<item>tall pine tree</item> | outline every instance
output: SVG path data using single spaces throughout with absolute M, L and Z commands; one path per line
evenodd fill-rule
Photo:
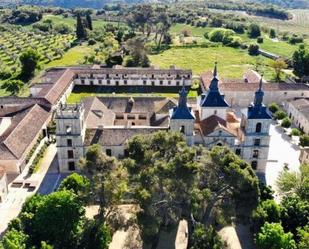
M 83 23 L 80 13 L 77 13 L 77 17 L 76 32 L 77 39 L 85 39 L 87 36 L 87 32 Z
M 87 13 L 86 17 L 87 27 L 89 30 L 93 30 L 92 21 L 92 19 L 89 13 Z

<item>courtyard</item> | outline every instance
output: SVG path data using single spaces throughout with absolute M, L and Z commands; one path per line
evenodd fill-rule
M 270 134 L 271 138 L 270 139 L 268 160 L 265 173 L 265 178 L 266 184 L 271 186 L 276 192 L 276 180 L 279 174 L 284 168 L 284 166 L 287 166 L 289 170 L 294 171 L 298 171 L 300 164 L 299 160 L 300 150 L 299 146 L 294 142 L 293 142 L 289 136 L 284 133 L 283 129 L 274 122 L 270 125 Z

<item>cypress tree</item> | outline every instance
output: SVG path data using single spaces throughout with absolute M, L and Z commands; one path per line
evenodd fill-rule
M 81 18 L 80 13 L 77 13 L 77 17 L 76 32 L 77 39 L 83 39 L 87 37 L 87 35 L 86 30 Z
M 89 30 L 93 30 L 92 21 L 91 17 L 89 13 L 87 13 L 86 18 L 87 24 L 87 28 L 88 26 Z

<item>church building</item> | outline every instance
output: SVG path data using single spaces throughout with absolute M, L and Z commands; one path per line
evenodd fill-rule
M 61 106 L 56 112 L 58 158 L 60 171 L 65 172 L 78 170 L 77 162 L 81 156 L 85 154 L 88 146 L 96 143 L 100 144 L 107 155 L 121 158 L 126 156 L 126 142 L 133 136 L 139 134 L 149 134 L 156 131 L 165 130 L 179 131 L 183 134 L 189 146 L 201 145 L 210 149 L 214 146 L 228 146 L 239 156 L 248 162 L 258 172 L 265 172 L 269 148 L 269 129 L 272 118 L 263 102 L 263 81 L 261 77 L 258 89 L 252 97 L 253 101 L 247 108 L 239 110 L 233 110 L 219 89 L 217 70 L 217 65 L 215 65 L 213 76 L 208 89 L 197 98 L 195 102 L 190 102 L 187 98 L 188 93 L 184 84 L 179 93 L 179 100 L 159 97 L 94 97 L 86 98 L 81 104 Z

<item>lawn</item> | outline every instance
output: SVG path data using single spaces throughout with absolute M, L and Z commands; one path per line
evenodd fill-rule
M 273 74 L 272 69 L 267 66 L 269 64 L 270 60 L 260 56 L 249 56 L 247 50 L 236 49 L 229 47 L 223 47 L 208 47 L 210 48 L 192 47 L 188 48 L 182 47 L 174 47 L 156 55 L 150 55 L 150 59 L 152 64 L 163 68 L 167 68 L 171 65 L 175 65 L 181 68 L 188 69 L 192 69 L 194 74 L 200 74 L 203 72 L 208 71 L 213 69 L 216 60 L 218 63 L 219 75 L 229 78 L 242 78 L 244 72 L 250 68 L 253 68 L 257 61 L 257 59 L 261 61 L 265 65 L 262 70 L 266 78 L 271 79 Z
M 262 49 L 278 55 L 280 56 L 287 57 L 291 58 L 295 50 L 297 50 L 299 45 L 293 45 L 289 43 L 282 41 L 275 42 L 268 38 L 264 36 L 264 40 L 263 43 L 259 44 L 260 48 Z
M 93 96 L 102 97 L 115 97 L 113 96 L 122 97 L 152 97 L 154 96 L 159 97 L 163 97 L 178 98 L 179 94 L 178 92 L 179 88 L 171 87 L 149 87 L 145 88 L 141 87 L 137 89 L 136 87 L 105 87 L 83 86 L 76 86 L 71 94 L 67 100 L 67 103 L 78 103 L 84 98 Z M 199 89 L 198 90 L 195 85 L 189 92 L 188 97 L 190 98 L 197 97 Z
M 197 27 L 185 24 L 181 24 L 177 23 L 178 24 L 173 25 L 170 30 L 171 33 L 177 35 L 181 34 L 181 31 L 185 29 L 190 30 L 191 30 L 191 35 L 193 36 L 200 37 L 204 37 L 204 34 L 207 32 L 211 31 L 214 28 L 208 27 Z
M 84 45 L 80 45 L 82 46 L 77 46 L 70 49 L 64 54 L 62 58 L 54 60 L 48 63 L 45 67 L 65 66 L 76 65 L 82 64 L 84 60 L 84 56 L 87 55 L 88 55 L 92 52 L 92 48 L 88 46 Z

